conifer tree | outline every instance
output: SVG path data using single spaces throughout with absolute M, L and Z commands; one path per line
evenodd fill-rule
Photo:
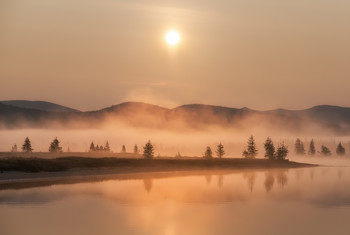
M 258 151 L 257 150 L 254 139 L 253 135 L 251 135 L 248 140 L 247 149 L 241 154 L 246 158 L 255 158 L 255 155 L 256 157 Z
M 145 144 L 146 145 L 142 148 L 144 148 L 143 154 L 144 158 L 149 159 L 153 158 L 154 156 L 154 148 L 150 140 Z
M 22 151 L 26 153 L 30 153 L 34 150 L 33 149 L 31 145 L 31 143 L 28 137 L 26 137 L 26 138 L 23 145 L 22 146 Z
M 136 143 L 134 146 L 134 152 L 135 154 L 139 154 L 139 152 L 140 152 L 138 147 Z
M 18 152 L 18 148 L 16 144 L 14 144 L 11 149 L 11 152 Z
M 51 143 L 49 148 L 49 152 L 62 152 L 62 147 L 59 146 L 60 142 L 58 141 L 57 136 Z
M 126 153 L 126 148 L 124 144 L 122 147 L 121 153 Z
M 289 151 L 288 152 L 288 147 L 284 145 L 284 143 L 283 143 L 281 144 L 277 147 L 277 148 L 276 152 L 275 157 L 277 160 L 285 160 L 287 156 Z
M 213 158 L 212 153 L 212 151 L 210 147 L 208 146 L 207 145 L 206 150 L 203 156 L 205 158 Z
M 273 143 L 270 137 L 267 137 L 267 138 L 264 144 L 265 152 L 265 157 L 271 160 L 275 158 L 275 148 Z
M 89 150 L 91 152 L 97 151 L 96 150 L 94 143 L 95 142 L 91 142 Z
M 310 142 L 308 153 L 308 155 L 311 155 L 312 156 L 316 154 L 316 150 L 315 147 L 313 138 Z
M 295 153 L 298 155 L 304 155 L 305 153 L 305 151 L 303 143 L 299 138 L 297 138 L 295 144 Z
M 225 154 L 224 147 L 220 142 L 217 146 L 216 152 L 215 150 L 217 156 L 220 158 L 223 158 L 221 157 Z
M 110 152 L 110 146 L 108 141 L 107 141 L 104 148 L 104 151 L 109 152 Z
M 345 149 L 342 145 L 340 141 L 338 145 L 337 144 L 336 153 L 337 155 L 341 156 L 345 155 Z

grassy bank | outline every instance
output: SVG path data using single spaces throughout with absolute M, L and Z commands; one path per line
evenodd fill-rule
M 125 158 L 103 158 L 73 157 L 62 157 L 53 159 L 37 158 L 26 158 L 18 157 L 4 158 L 0 159 L 0 171 L 3 172 L 10 171 L 33 172 L 51 172 L 64 171 L 72 169 L 113 168 L 118 172 L 150 172 L 187 170 L 232 169 L 242 169 L 273 168 L 291 168 L 313 166 L 315 165 L 287 161 L 273 161 L 265 159 L 235 159 L 237 158 L 225 159 L 181 158 L 177 159 L 173 158 L 135 159 Z

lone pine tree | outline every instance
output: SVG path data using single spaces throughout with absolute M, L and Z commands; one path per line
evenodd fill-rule
M 223 158 L 221 157 L 225 154 L 224 147 L 220 142 L 217 146 L 216 152 L 215 150 L 217 156 L 220 158 Z
M 94 142 L 91 142 L 89 150 L 91 152 L 96 151 L 96 146 L 95 148 Z
M 26 153 L 29 153 L 33 151 L 33 149 L 30 141 L 28 137 L 26 137 L 26 138 L 23 145 L 22 146 L 22 151 Z
M 345 149 L 342 145 L 340 141 L 338 145 L 337 144 L 336 153 L 337 155 L 341 156 L 345 155 Z
M 16 144 L 14 144 L 11 149 L 11 152 L 18 152 L 18 148 Z
M 154 156 L 154 148 L 151 142 L 152 141 L 148 141 L 143 148 L 144 148 L 143 153 L 144 158 L 149 159 L 153 158 Z
M 304 145 L 302 141 L 298 138 L 297 138 L 295 142 L 295 153 L 298 155 L 304 155 L 305 153 Z
M 316 154 L 316 150 L 315 147 L 313 138 L 310 142 L 308 153 L 308 155 L 311 155 L 312 156 Z
M 288 147 L 284 145 L 284 143 L 283 143 L 281 144 L 277 147 L 277 148 L 276 152 L 275 157 L 277 160 L 285 160 L 287 156 L 289 151 L 288 152 Z
M 134 152 L 135 154 L 139 154 L 139 152 L 140 152 L 137 144 L 135 144 L 134 147 Z
M 208 145 L 206 148 L 205 154 L 204 152 L 203 158 L 212 158 L 213 156 L 212 155 L 212 151 L 210 147 Z
M 108 141 L 107 141 L 104 148 L 104 151 L 109 152 L 110 152 L 110 146 Z
M 256 157 L 258 151 L 257 150 L 255 143 L 255 141 L 253 135 L 251 135 L 248 140 L 247 149 L 243 151 L 242 155 L 246 158 L 255 158 L 255 155 Z
M 271 160 L 275 158 L 275 148 L 273 142 L 270 137 L 267 137 L 267 138 L 264 144 L 265 152 L 265 157 Z
M 126 153 L 126 149 L 125 145 L 122 145 L 122 148 L 121 153 Z
M 62 152 L 62 147 L 59 146 L 60 142 L 58 141 L 57 136 L 51 143 L 49 148 L 49 152 Z

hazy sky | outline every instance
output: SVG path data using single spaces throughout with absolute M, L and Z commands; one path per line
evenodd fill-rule
M 170 107 L 191 103 L 203 103 L 239 107 L 248 107 L 262 110 L 280 107 L 298 109 L 320 104 L 350 106 L 350 1 L 344 0 L 146 0 L 0 0 L 0 100 L 18 99 L 45 100 L 84 110 L 96 109 L 126 101 L 141 101 Z M 177 29 L 181 35 L 181 42 L 175 47 L 168 46 L 163 39 L 168 29 Z

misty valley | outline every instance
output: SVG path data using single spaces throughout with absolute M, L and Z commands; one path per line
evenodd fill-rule
M 348 132 L 350 116 L 347 108 L 321 106 L 301 111 L 276 110 L 267 112 L 202 105 L 188 105 L 173 109 L 167 109 L 143 103 L 125 103 L 98 111 L 84 112 L 46 102 L 12 101 L 0 104 L 1 135 L 0 140 L 0 225 L 2 233 L 9 235 L 26 234 L 98 234 L 143 234 L 252 234 L 346 234 L 347 222 L 343 218 L 350 216 L 349 200 L 350 196 L 350 144 Z M 93 228 L 82 226 L 86 223 L 94 224 Z
M 350 201 L 350 0 L 299 1 L 225 0 L 210 1 L 196 0 L 0 0 L 0 235 L 259 235 L 349 235 Z
M 142 103 L 128 102 L 97 111 L 85 112 L 47 102 L 7 101 L 0 104 L 0 231 L 6 235 L 31 234 L 98 234 L 158 234 L 283 234 L 346 234 L 347 222 L 343 218 L 350 216 L 350 137 L 350 113 L 348 108 L 321 106 L 299 111 L 280 110 L 259 111 L 204 105 L 187 105 L 172 109 Z M 86 223 L 95 225 L 86 227 Z
M 0 151 L 21 151 L 23 141 L 26 137 L 30 138 L 35 152 L 47 152 L 52 141 L 56 137 L 60 141 L 63 152 L 88 152 L 93 142 L 96 148 L 105 148 L 108 141 L 108 151 L 133 153 L 137 145 L 139 152 L 149 139 L 155 144 L 156 156 L 174 156 L 178 153 L 184 156 L 200 156 L 205 150 L 205 146 L 212 146 L 221 142 L 225 146 L 226 156 L 236 157 L 241 156 L 249 136 L 254 134 L 259 150 L 263 149 L 263 143 L 267 137 L 271 138 L 277 147 L 280 142 L 289 146 L 289 153 L 294 152 L 294 143 L 297 138 L 304 144 L 303 150 L 307 153 L 310 142 L 314 140 L 314 148 L 313 153 L 326 155 L 330 153 L 336 154 L 337 145 L 342 142 L 344 149 L 349 149 L 350 108 L 345 108 L 333 106 L 317 106 L 306 110 L 294 111 L 279 109 L 268 111 L 257 111 L 246 108 L 241 109 L 204 105 L 186 105 L 170 109 L 144 103 L 127 102 L 97 111 L 84 112 L 52 103 L 41 101 L 0 101 L 0 122 L 1 134 Z

